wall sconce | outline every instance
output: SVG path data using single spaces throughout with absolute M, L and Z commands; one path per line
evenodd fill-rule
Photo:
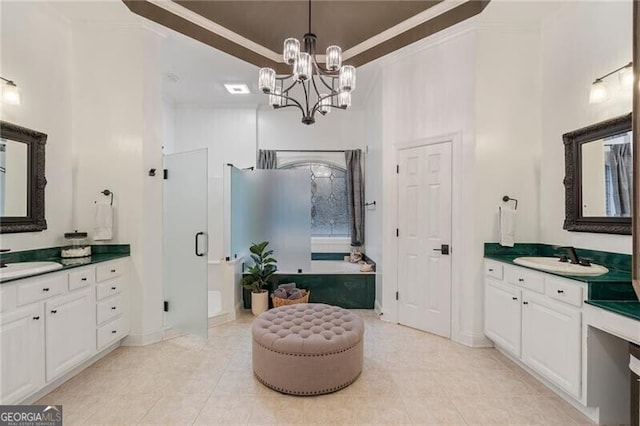
M 2 102 L 13 105 L 20 105 L 21 102 L 20 91 L 17 85 L 11 80 L 6 79 L 2 77 L 0 78 L 4 83 L 2 86 Z
M 600 103 L 605 101 L 608 99 L 608 95 L 606 83 L 602 80 L 616 73 L 619 73 L 619 79 L 621 87 L 625 89 L 630 88 L 633 84 L 634 77 L 633 72 L 633 63 L 631 62 L 603 76 L 596 79 L 592 84 L 589 99 L 589 103 Z

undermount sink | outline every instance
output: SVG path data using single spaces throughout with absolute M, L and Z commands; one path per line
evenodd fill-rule
M 520 257 L 512 261 L 516 264 L 527 267 L 544 271 L 579 276 L 596 276 L 605 274 L 609 271 L 607 268 L 601 265 L 593 264 L 587 266 L 565 262 L 561 262 L 557 257 Z
M 58 263 L 50 261 L 41 261 L 37 262 L 27 262 L 7 263 L 5 267 L 0 268 L 0 281 L 24 277 L 57 270 L 62 268 L 62 265 Z

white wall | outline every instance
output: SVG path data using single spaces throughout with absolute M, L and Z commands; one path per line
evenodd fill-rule
M 162 338 L 162 314 L 163 284 L 162 259 L 162 173 L 150 178 L 147 171 L 151 168 L 162 169 L 162 93 L 161 76 L 154 70 L 160 59 L 160 38 L 156 34 L 137 25 L 101 24 L 75 24 L 73 44 L 74 81 L 73 88 L 73 146 L 76 184 L 75 193 L 75 227 L 91 232 L 93 228 L 94 201 L 103 196 L 99 192 L 106 188 L 114 192 L 114 238 L 110 243 L 130 244 L 132 257 L 129 287 L 131 298 L 131 335 L 127 340 L 133 344 L 141 344 Z
M 631 93 L 618 93 L 609 100 L 600 104 L 588 104 L 590 86 L 593 80 L 631 61 L 632 51 L 632 1 L 619 2 L 570 2 L 553 16 L 542 22 L 542 115 L 540 187 L 540 222 L 541 242 L 550 244 L 571 245 L 578 247 L 625 253 L 631 253 L 632 241 L 630 236 L 569 232 L 562 229 L 564 219 L 565 195 L 562 182 L 564 177 L 564 147 L 562 141 L 562 134 L 591 124 L 631 112 Z M 613 76 L 606 80 L 612 90 L 616 90 L 617 78 Z
M 325 116 L 317 115 L 315 125 L 305 125 L 300 122 L 300 113 L 296 110 L 274 110 L 270 108 L 261 108 L 258 112 L 257 135 L 259 149 L 330 150 L 364 149 L 365 114 L 363 109 L 352 108 L 346 111 L 336 110 Z
M 376 309 L 380 310 L 382 305 L 383 259 L 383 214 L 384 210 L 383 201 L 383 184 L 382 180 L 383 160 L 382 152 L 383 148 L 383 100 L 382 73 L 378 70 L 373 82 L 371 89 L 366 98 L 365 121 L 365 136 L 364 140 L 365 148 L 365 202 L 376 202 L 375 206 L 367 207 L 365 211 L 365 243 L 364 250 L 368 257 L 376 262 Z M 370 66 L 378 66 L 372 63 Z
M 447 134 L 456 137 L 453 148 L 453 193 L 452 250 L 455 254 L 452 268 L 454 285 L 461 290 L 452 296 L 456 301 L 452 319 L 453 339 L 470 343 L 483 339 L 481 325 L 474 323 L 474 312 L 482 307 L 477 304 L 478 287 L 482 284 L 476 282 L 474 263 L 481 262 L 482 254 L 475 245 L 474 211 L 475 207 L 474 162 L 474 104 L 476 49 L 477 39 L 472 27 L 468 21 L 389 56 L 382 61 L 383 133 L 382 162 L 383 195 L 382 266 L 384 271 L 382 283 L 382 303 L 384 318 L 391 321 L 397 321 L 397 305 L 395 299 L 397 284 L 397 242 L 395 230 L 397 226 L 397 210 L 396 145 Z
M 6 234 L 1 235 L 1 247 L 13 250 L 22 250 L 56 246 L 64 243 L 63 234 L 72 231 L 72 176 L 71 105 L 71 30 L 67 21 L 46 4 L 27 2 L 4 2 L 0 3 L 1 16 L 0 27 L 0 76 L 15 80 L 21 90 L 22 104 L 18 106 L 0 104 L 0 119 L 47 133 L 45 175 L 48 181 L 45 192 L 45 211 L 48 229 L 41 232 Z
M 228 162 L 239 168 L 255 167 L 256 149 L 256 109 L 252 107 L 195 107 L 177 105 L 172 109 L 165 107 L 165 116 L 174 116 L 174 128 L 165 127 L 173 132 L 173 146 L 165 146 L 165 153 L 182 152 L 207 148 L 209 169 L 208 193 L 209 215 L 208 219 L 209 237 L 209 260 L 219 260 L 230 254 L 225 251 L 224 212 L 224 171 Z M 170 141 L 171 135 L 167 135 L 166 139 Z

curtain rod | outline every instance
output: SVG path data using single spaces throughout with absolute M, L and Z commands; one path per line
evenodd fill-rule
M 346 151 L 344 150 L 275 150 L 273 151 L 280 152 L 293 152 L 306 153 L 304 152 L 312 153 L 316 152 L 323 153 L 343 153 Z

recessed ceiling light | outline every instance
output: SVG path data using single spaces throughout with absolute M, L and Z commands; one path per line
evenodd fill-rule
M 224 84 L 224 85 L 226 89 L 229 93 L 234 95 L 241 94 L 248 94 L 251 92 L 246 84 Z

